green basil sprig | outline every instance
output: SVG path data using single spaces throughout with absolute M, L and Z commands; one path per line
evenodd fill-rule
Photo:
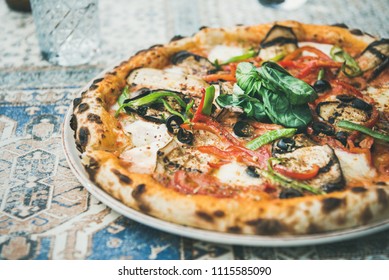
M 307 126 L 312 119 L 312 115 L 307 103 L 311 102 L 317 98 L 317 94 L 311 86 L 303 81 L 291 76 L 285 69 L 273 62 L 266 62 L 258 69 L 250 63 L 246 62 L 238 64 L 236 73 L 237 83 L 234 87 L 234 92 L 232 96 L 221 94 L 216 101 L 222 107 L 227 107 L 231 106 L 240 107 L 245 112 L 248 117 L 252 117 L 259 121 L 267 117 L 273 122 L 287 127 L 298 128 L 303 128 Z M 236 91 L 237 87 L 241 92 Z
M 330 51 L 331 58 L 335 61 L 338 62 L 342 62 L 343 64 L 341 68 L 342 72 L 347 76 L 351 77 L 355 77 L 360 75 L 363 73 L 360 68 L 358 64 L 350 54 L 349 54 L 341 48 L 337 46 L 333 46 Z
M 244 91 L 244 93 L 250 96 L 255 96 L 255 95 L 260 93 L 260 91 L 262 84 L 263 79 L 259 74 L 256 68 L 251 63 L 247 62 L 243 62 L 238 64 L 236 71 L 236 77 L 238 86 Z
M 243 90 L 235 83 L 233 94 L 221 94 L 216 100 L 217 104 L 222 107 L 238 107 L 243 110 L 247 117 L 253 118 L 258 121 L 263 121 L 267 116 L 263 103 L 258 99 L 245 94 Z
M 316 92 L 310 85 L 303 81 L 293 76 L 283 68 L 276 63 L 268 61 L 262 64 L 258 71 L 261 75 L 266 81 L 266 87 L 276 92 L 280 91 L 284 93 L 292 105 L 299 105 L 314 101 L 318 97 Z

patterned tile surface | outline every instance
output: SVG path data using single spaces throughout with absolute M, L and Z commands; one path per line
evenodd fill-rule
M 70 102 L 76 95 L 77 90 L 106 67 L 128 56 L 136 50 L 166 41 L 175 34 L 190 35 L 201 26 L 231 26 L 239 23 L 252 24 L 288 18 L 309 22 L 324 23 L 344 22 L 353 27 L 363 27 L 367 32 L 388 37 L 386 13 L 389 7 L 388 0 L 365 1 L 359 0 L 335 1 L 327 2 L 310 0 L 303 9 L 290 12 L 273 10 L 261 7 L 256 0 L 215 0 L 211 1 L 201 0 L 184 1 L 178 0 L 116 1 L 100 0 L 100 16 L 103 38 L 99 56 L 88 65 L 66 68 L 52 66 L 40 57 L 31 15 L 11 11 L 0 0 L 0 14 L 2 21 L 0 36 L 0 128 L 0 259 L 389 259 L 389 231 L 383 232 L 360 239 L 326 245 L 310 246 L 291 248 L 272 248 L 248 247 L 214 244 L 185 238 L 161 232 L 120 216 L 90 195 L 75 178 L 67 165 L 60 143 L 60 133 L 64 115 Z

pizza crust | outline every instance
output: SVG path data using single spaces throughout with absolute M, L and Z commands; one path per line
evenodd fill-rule
M 162 68 L 169 64 L 170 56 L 180 50 L 199 48 L 207 50 L 218 44 L 239 45 L 241 41 L 253 46 L 258 45 L 273 24 L 266 24 L 257 26 L 225 28 L 205 28 L 192 37 L 174 41 L 164 46 L 158 46 L 141 51 L 106 74 L 103 80 L 95 80 L 87 91 L 83 93 L 81 98 L 74 101 L 74 113 L 72 117 L 72 128 L 75 132 L 76 145 L 83 154 L 86 169 L 92 181 L 114 197 L 128 206 L 155 217 L 180 224 L 199 228 L 224 232 L 267 235 L 307 234 L 342 229 L 366 224 L 389 217 L 389 188 L 386 184 L 382 185 L 378 184 L 367 187 L 355 187 L 348 190 L 315 197 L 309 196 L 283 200 L 257 200 L 241 198 L 220 198 L 203 195 L 187 195 L 162 185 L 153 179 L 151 175 L 128 172 L 128 163 L 118 158 L 117 153 L 132 145 L 131 140 L 122 130 L 118 121 L 107 112 L 116 101 L 124 86 L 127 78 L 132 70 L 142 67 Z M 340 45 L 352 53 L 361 52 L 374 38 L 367 35 L 355 36 L 346 29 L 338 27 L 302 24 L 294 21 L 278 22 L 278 24 L 292 27 L 299 40 Z

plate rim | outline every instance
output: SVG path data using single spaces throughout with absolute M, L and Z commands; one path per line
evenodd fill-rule
M 141 224 L 145 225 L 164 232 L 192 239 L 221 244 L 261 247 L 290 247 L 316 245 L 343 241 L 361 237 L 389 229 L 389 219 L 381 220 L 370 224 L 330 232 L 314 234 L 294 235 L 278 236 L 250 235 L 229 233 L 213 231 L 177 224 L 167 221 L 145 214 L 127 206 L 107 193 L 92 182 L 89 178 L 79 158 L 80 153 L 76 148 L 74 140 L 73 131 L 70 127 L 70 121 L 73 111 L 73 102 L 71 101 L 65 116 L 62 127 L 61 137 L 61 141 L 66 160 L 71 170 L 83 187 L 96 198 L 110 208 L 122 215 Z M 77 97 L 92 84 L 94 80 L 103 77 L 109 68 L 107 68 L 88 82 L 82 89 L 77 91 Z

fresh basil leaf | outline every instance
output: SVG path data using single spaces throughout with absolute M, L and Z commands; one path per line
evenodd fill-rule
M 307 104 L 299 105 L 294 105 L 289 102 L 288 97 L 283 94 L 277 94 L 269 90 L 263 90 L 262 93 L 263 100 L 266 112 L 268 116 L 274 123 L 282 125 L 286 127 L 299 128 L 304 128 L 311 122 L 312 118 L 311 112 Z
M 256 96 L 255 95 L 257 92 L 258 94 L 262 84 L 262 80 L 255 66 L 250 63 L 246 62 L 243 62 L 238 64 L 236 72 L 236 77 L 238 86 L 243 90 L 244 90 L 245 94 L 252 96 Z
M 251 117 L 258 121 L 265 119 L 267 115 L 266 114 L 264 106 L 258 99 L 247 96 L 249 95 L 240 94 L 242 95 L 228 94 L 222 94 L 217 97 L 216 101 L 219 106 L 224 107 L 238 107 L 243 110 L 247 117 Z
M 341 48 L 337 46 L 335 46 L 331 48 L 330 52 L 331 58 L 335 61 L 344 63 L 341 69 L 343 73 L 347 76 L 351 77 L 355 77 L 360 75 L 363 73 L 360 68 L 357 62 L 355 61 L 353 57 Z
M 299 79 L 294 77 L 288 72 L 283 68 L 274 62 L 266 61 L 258 71 L 265 81 L 264 83 L 265 87 L 275 92 L 281 92 L 285 94 L 290 104 L 297 105 L 301 105 L 310 102 L 314 101 L 318 96 L 314 89 L 310 85 L 303 81 Z

